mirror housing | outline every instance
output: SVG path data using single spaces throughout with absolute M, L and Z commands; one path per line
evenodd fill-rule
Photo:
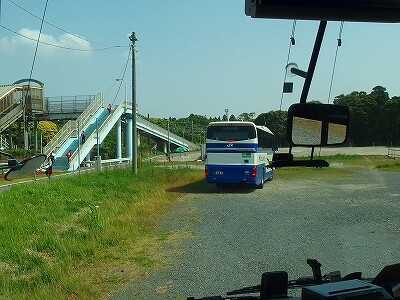
M 24 160 L 19 163 L 14 159 L 9 167 L 9 171 L 5 174 L 4 179 L 8 181 L 22 177 L 26 176 L 33 173 L 43 164 L 47 157 L 45 154 L 40 154 L 33 157 Z M 10 165 L 10 160 L 9 163 Z
M 340 105 L 326 104 L 302 103 L 298 103 L 290 106 L 288 111 L 287 132 L 287 137 L 290 144 L 294 146 L 303 146 L 310 147 L 321 146 L 340 145 L 346 142 L 348 137 L 350 113 L 348 107 Z
M 385 23 L 400 22 L 400 1 L 394 0 L 301 0 L 245 0 L 245 14 L 254 18 L 286 19 L 309 20 L 342 21 L 361 22 L 380 22 Z

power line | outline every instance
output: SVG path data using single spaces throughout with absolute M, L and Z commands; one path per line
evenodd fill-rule
M 336 66 L 338 51 L 339 47 L 341 47 L 342 43 L 342 34 L 344 22 L 342 21 L 340 26 L 339 35 L 337 41 L 337 45 L 336 50 L 333 67 L 331 78 L 329 91 L 328 98 L 328 105 L 330 102 L 330 100 L 332 88 L 334 77 Z
M 129 45 L 121 46 L 118 45 L 114 46 L 110 46 L 102 48 L 92 49 L 75 48 L 58 45 L 42 41 L 39 41 L 40 44 L 42 44 L 56 48 L 64 49 L 69 50 L 75 51 L 90 52 L 102 51 L 117 48 L 124 48 L 129 47 Z M 37 40 L 27 36 L 8 28 L 0 24 L 0 27 L 21 37 L 36 42 Z
M 124 69 L 122 73 L 122 77 L 119 77 L 123 80 L 120 80 L 120 85 L 119 83 L 118 89 L 116 93 L 115 97 L 112 103 L 113 106 L 115 102 L 121 88 L 123 81 L 125 77 L 126 72 L 131 55 L 132 50 L 130 47 L 130 49 L 127 60 L 125 64 Z M 126 98 L 125 101 L 127 100 Z
M 33 61 L 30 74 L 28 85 L 30 85 L 30 80 L 31 82 L 34 67 L 36 59 L 37 53 L 38 48 L 41 34 L 43 27 L 43 23 L 45 16 L 47 10 L 48 0 L 46 0 L 45 8 L 44 9 L 43 16 L 41 24 L 37 41 L 34 55 L 33 60 Z
M 95 44 L 101 46 L 106 47 L 105 49 L 121 47 L 125 47 L 126 46 L 122 46 L 108 45 L 92 41 L 85 38 L 81 36 L 74 34 L 71 33 L 53 24 L 42 19 L 31 12 L 27 10 L 12 0 L 7 0 L 10 2 L 14 5 L 28 14 L 36 18 L 42 22 L 46 23 L 46 24 L 63 32 L 70 35 L 82 40 L 84 40 L 93 44 Z
M 291 51 L 292 46 L 296 45 L 295 44 L 295 33 L 297 20 L 294 20 L 293 22 L 291 35 L 290 40 L 290 41 L 287 58 L 286 65 L 287 66 L 289 62 Z M 280 112 L 282 109 L 282 105 L 284 93 L 283 89 L 282 91 L 280 103 Z M 285 83 L 287 75 L 287 70 L 285 70 L 284 81 Z

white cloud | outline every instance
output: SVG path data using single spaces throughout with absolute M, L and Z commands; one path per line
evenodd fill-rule
M 91 43 L 87 41 L 71 34 L 64 34 L 57 37 L 41 33 L 40 38 L 39 51 L 48 54 L 56 53 L 55 52 L 60 49 L 78 49 L 84 51 L 73 51 L 76 52 L 85 52 L 92 49 L 90 44 Z M 19 34 L 11 37 L 0 38 L 0 45 L 1 49 L 6 50 L 13 51 L 21 49 L 21 47 L 35 47 L 39 34 L 39 30 L 32 30 L 27 28 L 19 29 Z

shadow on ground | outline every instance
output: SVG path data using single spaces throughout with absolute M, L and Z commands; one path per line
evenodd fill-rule
M 210 184 L 202 180 L 198 181 L 184 185 L 168 189 L 167 191 L 172 192 L 178 193 L 193 194 L 207 194 L 222 193 L 231 194 L 229 193 L 238 194 L 247 194 L 251 193 L 255 191 L 255 189 L 245 185 L 226 185 L 218 187 L 214 184 Z

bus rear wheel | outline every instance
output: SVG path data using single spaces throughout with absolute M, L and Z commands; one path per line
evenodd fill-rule
M 256 188 L 259 189 L 263 189 L 264 185 L 264 178 L 262 178 L 260 183 L 258 184 L 256 184 Z

